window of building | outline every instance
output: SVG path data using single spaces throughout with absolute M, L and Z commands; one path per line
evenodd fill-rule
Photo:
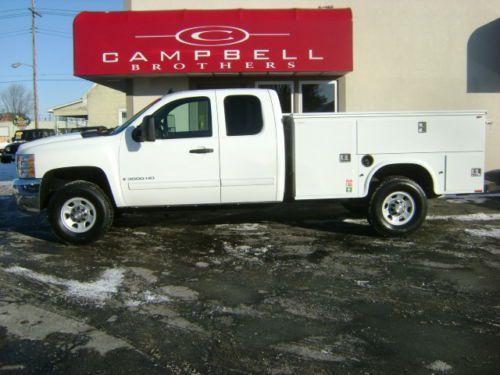
M 118 112 L 118 124 L 119 126 L 126 122 L 127 118 L 127 113 L 126 109 L 119 109 Z
M 256 87 L 258 88 L 271 89 L 277 91 L 278 95 L 280 101 L 281 107 L 283 113 L 293 113 L 293 98 L 294 86 L 292 81 L 262 81 L 260 82 L 256 82 Z
M 337 81 L 302 81 L 300 84 L 300 112 L 306 113 L 309 112 L 337 112 Z
M 197 97 L 193 98 L 181 99 L 167 104 L 156 112 L 154 115 L 157 139 L 190 138 L 197 137 L 210 137 L 212 133 L 210 101 L 207 97 Z
M 227 134 L 229 136 L 241 136 L 258 134 L 263 129 L 263 120 L 261 104 L 257 97 L 249 95 L 234 95 L 225 98 L 224 105 Z

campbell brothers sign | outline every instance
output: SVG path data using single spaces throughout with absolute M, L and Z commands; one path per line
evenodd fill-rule
M 203 10 L 120 12 L 82 12 L 76 18 L 74 24 L 74 69 L 77 76 L 191 73 L 311 72 L 346 72 L 352 70 L 352 18 L 350 9 L 241 10 Z

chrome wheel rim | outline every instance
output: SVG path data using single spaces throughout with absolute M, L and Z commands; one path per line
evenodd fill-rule
M 412 220 L 415 215 L 416 205 L 413 197 L 409 194 L 405 192 L 401 191 L 397 191 L 392 193 L 384 199 L 382 206 L 382 215 L 385 221 L 394 226 L 402 226 L 408 224 Z
M 65 228 L 74 233 L 83 233 L 89 231 L 94 225 L 97 218 L 95 206 L 89 200 L 79 197 L 68 199 L 63 205 L 61 211 L 61 220 Z

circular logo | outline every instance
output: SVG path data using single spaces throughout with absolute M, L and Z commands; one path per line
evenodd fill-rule
M 182 43 L 194 46 L 204 46 L 208 47 L 233 45 L 241 43 L 249 39 L 250 35 L 247 31 L 239 28 L 228 26 L 198 26 L 179 31 L 175 36 L 176 40 Z

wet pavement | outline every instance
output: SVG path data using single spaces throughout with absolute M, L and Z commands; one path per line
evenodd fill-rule
M 337 204 L 293 205 L 250 209 L 185 211 L 123 215 L 105 239 L 89 247 L 62 246 L 51 233 L 44 216 L 31 216 L 16 211 L 8 181 L 0 184 L 0 375 L 7 374 L 433 374 L 497 374 L 500 361 L 500 199 L 437 199 L 430 203 L 429 218 L 418 233 L 403 239 L 383 239 L 373 235 L 364 219 L 349 219 L 347 211 Z

